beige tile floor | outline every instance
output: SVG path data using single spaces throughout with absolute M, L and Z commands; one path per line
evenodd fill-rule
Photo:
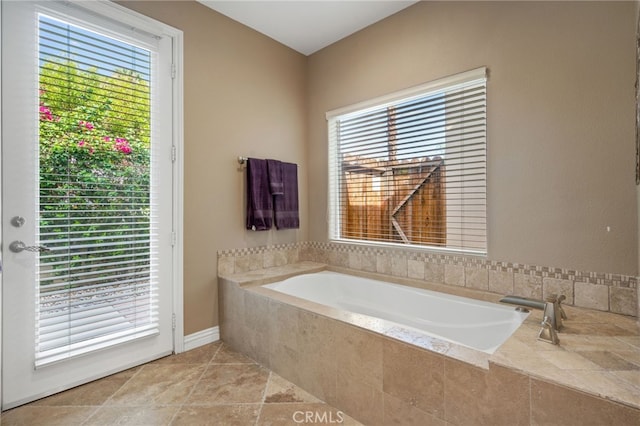
M 296 386 L 220 342 L 216 342 L 178 355 L 170 356 L 34 402 L 2 413 L 0 419 L 1 425 L 150 425 L 218 425 L 222 426 L 273 425 L 292 425 L 305 424 L 305 417 L 317 424 L 333 424 L 356 425 L 360 424 Z

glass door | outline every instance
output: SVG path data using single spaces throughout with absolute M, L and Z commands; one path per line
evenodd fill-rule
M 8 408 L 172 352 L 172 248 L 170 234 L 172 219 L 172 166 L 169 154 L 171 147 L 171 77 L 170 73 L 171 53 L 171 38 L 137 32 L 75 6 L 61 6 L 55 3 L 2 2 L 3 107 L 3 333 L 3 408 Z

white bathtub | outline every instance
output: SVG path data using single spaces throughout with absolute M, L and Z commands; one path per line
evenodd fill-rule
M 328 271 L 317 273 L 300 275 L 278 282 L 262 286 L 269 289 L 345 311 L 377 318 L 391 322 L 401 327 L 419 331 L 421 333 L 491 354 L 519 327 L 529 313 L 517 312 L 514 307 L 466 298 Z

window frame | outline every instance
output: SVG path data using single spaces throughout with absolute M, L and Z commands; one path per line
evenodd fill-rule
M 485 159 L 484 170 L 482 177 L 484 184 L 484 219 L 483 226 L 484 238 L 481 249 L 473 248 L 441 246 L 433 245 L 351 238 L 343 236 L 342 229 L 342 206 L 340 199 L 344 193 L 340 187 L 343 182 L 341 165 L 339 163 L 337 121 L 346 119 L 420 98 L 424 98 L 444 93 L 455 88 L 482 84 L 486 87 L 488 70 L 485 66 L 442 78 L 392 93 L 326 112 L 328 139 L 328 240 L 334 242 L 387 247 L 394 248 L 408 248 L 431 252 L 461 254 L 486 257 L 488 252 L 488 234 L 487 229 L 488 223 L 486 198 L 487 182 L 486 158 L 487 154 L 486 120 L 487 100 L 486 91 L 484 95 L 484 128 L 483 155 Z M 445 151 L 447 143 L 445 139 Z

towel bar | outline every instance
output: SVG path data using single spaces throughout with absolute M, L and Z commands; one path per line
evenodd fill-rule
M 237 158 L 238 163 L 242 165 L 243 164 L 249 159 L 247 157 L 239 156 Z

